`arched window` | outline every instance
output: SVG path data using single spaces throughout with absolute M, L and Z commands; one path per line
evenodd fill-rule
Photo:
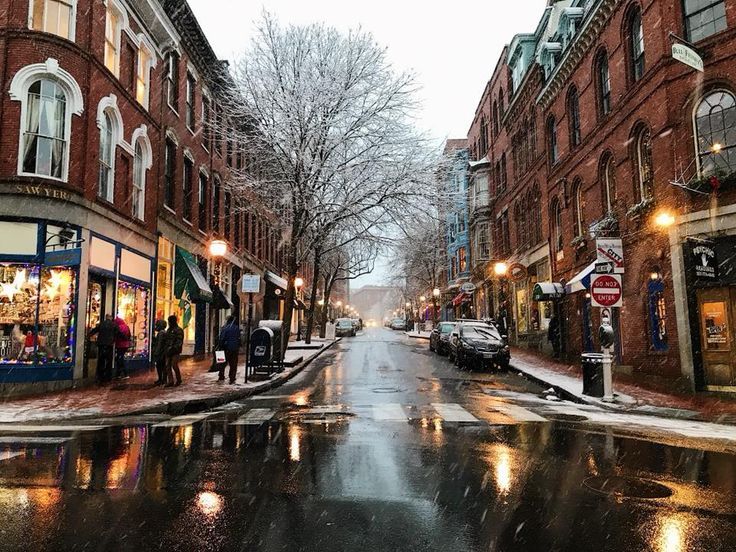
M 558 159 L 557 133 L 555 117 L 551 116 L 547 121 L 547 130 L 548 154 L 550 165 L 553 165 Z
M 638 202 L 652 197 L 653 179 L 652 151 L 651 140 L 649 129 L 643 126 L 636 132 L 635 139 L 635 197 Z
M 616 196 L 615 165 L 614 159 L 610 154 L 606 154 L 603 159 L 601 165 L 600 176 L 602 184 L 602 189 L 603 207 L 605 213 L 611 213 L 615 204 Z
M 572 147 L 578 146 L 581 141 L 580 112 L 578 92 L 575 86 L 571 86 L 568 95 L 567 102 L 570 142 Z
M 552 203 L 550 210 L 551 214 L 553 246 L 558 258 L 561 257 L 564 247 L 564 243 L 561 206 L 558 200 L 555 199 Z
M 23 161 L 22 169 L 23 173 L 45 176 L 61 179 L 65 178 L 65 169 L 67 162 L 69 133 L 67 115 L 67 98 L 60 85 L 54 81 L 46 79 L 36 80 L 29 88 L 25 110 L 22 157 Z
M 140 220 L 145 220 L 145 194 L 146 164 L 143 149 L 142 140 L 138 140 L 135 145 L 133 169 L 132 211 L 132 216 Z
M 542 241 L 542 223 L 541 200 L 541 195 L 537 184 L 535 183 L 532 188 L 529 202 L 530 214 L 530 221 L 531 225 L 530 232 L 531 245 L 535 245 L 541 241 Z
M 696 108 L 694 122 L 700 174 L 705 177 L 719 172 L 729 174 L 736 170 L 736 101 L 732 93 L 724 90 L 718 90 L 707 94 Z
M 492 125 L 493 123 L 493 133 L 496 137 L 499 133 L 499 117 L 498 104 L 494 99 L 493 106 L 493 112 L 492 116 L 493 118 Z
M 604 51 L 600 51 L 596 59 L 595 73 L 596 77 L 596 87 L 598 98 L 598 108 L 600 116 L 606 116 L 611 110 L 611 91 L 609 67 L 607 53 Z
M 637 7 L 630 12 L 627 21 L 626 37 L 628 44 L 629 66 L 630 77 L 632 82 L 636 82 L 641 79 L 645 71 L 645 52 L 641 10 Z
M 112 202 L 114 197 L 114 171 L 115 149 L 115 142 L 113 136 L 113 122 L 109 112 L 105 111 L 100 123 L 99 162 L 98 185 L 98 196 L 107 201 Z
M 576 237 L 584 235 L 584 210 L 585 206 L 584 201 L 582 181 L 581 182 L 578 178 L 573 184 L 574 229 Z

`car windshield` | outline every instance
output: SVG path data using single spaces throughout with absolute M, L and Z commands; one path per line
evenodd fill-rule
M 478 339 L 502 339 L 498 333 L 495 329 L 491 327 L 475 326 L 467 326 L 463 328 L 463 337 L 468 337 Z
M 337 325 L 339 327 L 351 327 L 352 325 L 352 321 L 350 320 L 338 320 Z
M 440 327 L 440 330 L 442 334 L 450 334 L 454 326 L 451 324 L 445 324 Z

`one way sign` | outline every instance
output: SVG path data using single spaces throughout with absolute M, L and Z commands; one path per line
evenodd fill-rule
M 624 274 L 624 259 L 622 241 L 620 238 L 602 238 L 596 240 L 597 259 L 596 264 L 602 265 L 608 263 L 613 264 L 613 274 Z

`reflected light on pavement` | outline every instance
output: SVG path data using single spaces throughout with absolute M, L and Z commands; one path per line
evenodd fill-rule
M 295 425 L 291 425 L 289 428 L 289 439 L 290 443 L 289 450 L 289 457 L 291 461 L 298 462 L 300 461 L 300 435 L 301 431 L 299 427 Z
M 294 404 L 298 406 L 304 406 L 308 404 L 308 397 L 306 393 L 302 392 L 301 392 L 292 396 L 290 400 Z
M 201 512 L 208 517 L 214 517 L 222 510 L 222 497 L 216 493 L 211 491 L 203 491 L 199 493 L 197 500 L 197 504 Z
M 179 428 L 176 432 L 174 442 L 176 447 L 183 446 L 185 452 L 188 452 L 191 447 L 192 442 L 193 430 L 192 425 L 187 425 Z
M 686 545 L 687 524 L 681 515 L 673 514 L 665 514 L 660 522 L 657 532 L 655 549 L 659 552 L 683 552 L 687 550 Z
M 498 490 L 500 494 L 507 494 L 511 488 L 512 480 L 510 454 L 508 450 L 505 448 L 499 451 L 495 464 L 495 477 Z

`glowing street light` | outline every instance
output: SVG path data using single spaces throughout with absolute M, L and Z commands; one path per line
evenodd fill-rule
M 421 297 L 420 295 L 420 300 L 423 304 L 426 300 L 426 296 L 422 295 Z
M 441 292 L 439 288 L 434 288 L 433 293 L 433 297 L 437 298 L 440 296 Z
M 304 281 L 303 278 L 299 277 L 296 277 L 294 282 L 297 289 L 299 289 L 304 285 Z
M 508 265 L 504 262 L 497 262 L 494 266 L 494 272 L 496 276 L 505 276 L 507 273 L 508 269 Z
M 214 240 L 210 242 L 209 249 L 210 255 L 213 257 L 223 257 L 227 254 L 228 246 L 226 241 L 222 240 Z
M 411 302 L 406 302 L 405 306 L 408 308 L 412 307 L 411 306 Z
M 664 229 L 669 227 L 675 224 L 675 218 L 673 214 L 667 211 L 663 211 L 656 215 L 655 220 L 655 224 L 659 227 Z

